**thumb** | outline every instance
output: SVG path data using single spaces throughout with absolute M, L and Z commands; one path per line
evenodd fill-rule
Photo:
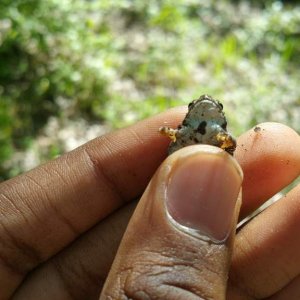
M 155 174 L 138 205 L 129 224 L 102 292 L 100 299 L 216 299 L 225 299 L 227 279 L 235 230 L 241 199 L 241 193 L 242 171 L 235 159 L 221 149 L 212 146 L 202 145 L 197 145 L 184 148 L 176 152 L 166 159 Z

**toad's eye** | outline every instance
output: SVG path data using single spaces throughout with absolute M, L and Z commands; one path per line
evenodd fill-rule
M 195 101 L 192 101 L 192 102 L 188 104 L 188 109 L 190 109 L 195 105 Z
M 220 105 L 221 109 L 223 109 L 223 105 L 220 101 L 219 103 L 219 107 Z

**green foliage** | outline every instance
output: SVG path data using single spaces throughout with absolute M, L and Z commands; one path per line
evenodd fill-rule
M 0 167 L 0 178 L 7 178 L 23 170 L 16 165 L 8 168 L 6 163 L 16 152 L 34 148 L 35 138 L 42 134 L 51 117 L 63 120 L 85 119 L 91 122 L 104 122 L 112 127 L 121 127 L 179 104 L 184 104 L 204 93 L 211 94 L 224 102 L 224 106 L 234 133 L 238 134 L 261 121 L 281 121 L 300 131 L 298 119 L 300 96 L 299 78 L 300 54 L 300 6 L 291 1 L 287 4 L 277 1 L 241 1 L 217 0 L 200 1 L 194 0 L 153 0 L 149 1 L 129 0 L 50 0 L 46 1 L 26 0 L 2 0 L 0 4 Z M 44 159 L 56 156 L 65 150 L 61 145 L 53 144 L 45 153 L 39 155 Z
M 1 110 L 0 133 L 0 165 L 4 162 L 14 150 L 26 148 L 29 137 L 35 136 L 46 123 L 49 116 L 64 114 L 60 107 L 60 102 L 72 102 L 75 112 L 85 113 L 85 116 L 91 118 L 95 117 L 92 107 L 95 103 L 104 103 L 107 99 L 106 86 L 107 78 L 111 68 L 111 57 L 105 53 L 105 59 L 100 59 L 98 55 L 93 63 L 94 55 L 103 42 L 103 36 L 98 38 L 94 31 L 92 19 L 90 20 L 84 5 L 77 1 L 29 1 L 15 0 L 1 2 L 0 7 L 0 104 Z M 90 54 L 89 60 L 86 59 L 86 51 Z M 83 9 L 83 13 L 79 13 Z

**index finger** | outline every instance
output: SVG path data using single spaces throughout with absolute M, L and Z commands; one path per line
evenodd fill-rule
M 27 272 L 59 251 L 77 237 L 126 202 L 140 195 L 154 172 L 166 155 L 168 140 L 160 137 L 157 131 L 162 124 L 172 126 L 176 125 L 185 113 L 185 108 L 177 108 L 141 122 L 137 124 L 96 139 L 57 159 L 33 170 L 1 184 L 0 191 L 0 286 L 6 286 L 9 295 L 17 286 Z

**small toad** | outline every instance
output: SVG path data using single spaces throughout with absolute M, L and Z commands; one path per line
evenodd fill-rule
M 227 132 L 227 123 L 223 109 L 223 105 L 217 100 L 208 95 L 202 95 L 200 98 L 191 102 L 188 107 L 188 111 L 181 125 L 180 124 L 176 130 L 168 127 L 161 127 L 159 130 L 160 133 L 170 138 L 171 142 L 168 149 L 168 153 L 171 154 L 175 151 L 180 149 L 183 147 L 196 144 L 207 144 L 219 147 L 232 155 L 236 147 L 236 142 L 232 135 Z

